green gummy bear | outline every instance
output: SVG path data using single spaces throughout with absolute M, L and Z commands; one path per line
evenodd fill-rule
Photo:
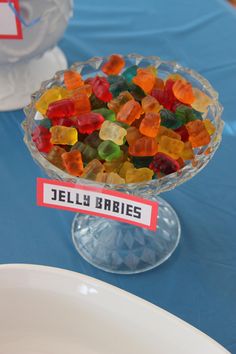
M 141 101 L 146 95 L 144 91 L 138 86 L 133 83 L 129 83 L 128 88 L 128 90 L 132 95 L 136 101 Z
M 102 141 L 99 137 L 99 133 L 98 131 L 94 131 L 93 133 L 89 135 L 84 139 L 84 143 L 90 145 L 92 148 L 97 149 L 99 145 L 100 145 Z
M 178 118 L 174 113 L 167 109 L 162 109 L 160 112 L 161 121 L 161 125 L 167 128 L 174 129 L 176 129 L 183 125 L 183 123 L 182 119 Z
M 175 113 L 175 115 L 177 119 L 182 121 L 182 124 L 186 124 L 191 121 L 196 120 L 202 120 L 202 116 L 201 113 L 195 110 L 190 107 L 183 105 L 179 105 L 176 110 Z
M 137 71 L 138 67 L 139 66 L 135 65 L 133 66 L 132 66 L 126 69 L 122 74 L 122 76 L 126 79 L 128 83 L 132 83 L 133 78 L 137 75 Z
M 110 84 L 110 86 L 109 91 L 112 93 L 113 97 L 117 97 L 121 92 L 129 90 L 128 89 L 128 82 L 122 76 L 110 75 L 107 79 Z
M 44 127 L 48 129 L 50 129 L 52 125 L 52 123 L 50 119 L 46 118 L 43 119 L 39 121 L 39 125 Z
M 118 145 L 111 141 L 108 140 L 103 142 L 98 146 L 98 154 L 101 159 L 109 162 L 118 159 L 121 155 L 122 153 L 120 148 Z
M 98 157 L 96 149 L 88 145 L 83 143 L 84 142 L 77 142 L 72 148 L 71 150 L 79 150 L 81 152 L 82 156 L 83 162 L 87 163 Z
M 114 113 L 113 111 L 106 108 L 99 108 L 101 109 L 97 109 L 93 110 L 93 112 L 101 114 L 105 119 L 106 120 L 108 120 L 114 122 L 116 119 L 115 111 Z

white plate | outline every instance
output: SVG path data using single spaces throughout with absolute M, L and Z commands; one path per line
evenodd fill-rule
M 217 354 L 228 353 L 224 348 L 202 333 L 176 317 L 157 307 L 145 301 L 119 289 L 105 283 L 83 275 L 60 269 L 40 266 L 26 265 L 1 265 L 0 270 L 0 354 L 155 354 Z

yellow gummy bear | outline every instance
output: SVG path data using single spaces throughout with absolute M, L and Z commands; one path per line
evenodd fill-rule
M 70 127 L 61 126 L 57 125 L 59 126 L 54 126 L 50 128 L 51 138 L 51 142 L 52 144 L 69 145 L 74 145 L 78 140 L 78 133 L 76 128 Z
M 184 144 L 182 141 L 168 137 L 163 135 L 160 140 L 160 142 L 158 148 L 158 152 L 162 152 L 170 156 L 174 159 L 178 159 L 181 155 L 182 152 L 184 148 Z
M 207 131 L 208 131 L 209 135 L 213 135 L 214 134 L 216 129 L 214 125 L 213 124 L 210 119 L 206 118 L 208 119 L 203 120 L 203 122 Z
M 132 170 L 134 169 L 134 165 L 130 162 L 129 161 L 125 161 L 119 171 L 119 175 L 123 178 L 126 178 L 126 174 L 128 170 Z
M 187 141 L 187 142 L 184 143 L 184 147 L 180 155 L 180 157 L 184 160 L 190 160 L 194 158 L 195 157 L 192 147 L 191 143 Z
M 151 180 L 154 173 L 151 169 L 144 167 L 143 168 L 133 169 L 128 169 L 126 173 L 126 179 L 125 177 L 126 183 L 138 183 Z
M 69 95 L 68 91 L 65 88 L 61 87 L 53 87 L 44 92 L 37 102 L 35 103 L 35 107 L 42 115 L 46 115 L 46 114 L 49 104 L 62 99 L 63 99 L 70 96 Z
M 98 173 L 96 177 L 96 181 L 99 182 L 111 184 L 121 184 L 125 183 L 125 179 L 121 178 L 117 173 L 113 172 L 105 173 L 101 172 L 99 173 Z
M 197 88 L 193 88 L 193 94 L 195 98 L 194 102 L 192 104 L 192 108 L 193 108 L 198 111 L 202 112 L 206 112 L 208 108 L 208 106 L 212 103 L 212 99 L 207 95 L 203 92 Z
M 174 139 L 181 140 L 181 138 L 180 134 L 177 133 L 172 130 L 172 129 L 164 127 L 165 126 L 160 126 L 158 133 L 158 135 L 156 137 L 157 142 L 159 143 L 161 139 L 162 136 L 167 136 Z

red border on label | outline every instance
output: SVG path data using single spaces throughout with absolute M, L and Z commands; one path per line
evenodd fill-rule
M 58 209 L 67 210 L 75 212 L 80 212 L 84 214 L 87 214 L 102 217 L 109 219 L 115 220 L 126 223 L 131 224 L 154 231 L 156 231 L 157 225 L 158 207 L 158 203 L 153 201 L 148 200 L 138 197 L 119 192 L 101 188 L 91 186 L 87 186 L 54 180 L 47 179 L 43 178 L 37 178 L 37 205 L 45 207 Z M 70 207 L 64 206 L 66 207 L 44 203 L 43 198 L 43 190 L 44 184 L 54 185 L 74 188 L 78 188 L 89 192 L 90 191 L 100 192 L 101 193 L 107 195 L 119 197 L 127 200 L 139 202 L 143 204 L 150 205 L 152 208 L 152 212 L 149 226 L 141 223 L 130 220 L 124 219 L 120 217 L 112 216 L 99 213 L 93 211 L 85 210 L 77 208 Z
M 17 39 L 22 40 L 23 38 L 22 25 L 19 19 L 15 16 L 16 23 L 17 33 L 16 35 L 1 35 L 0 33 L 0 39 Z M 20 12 L 19 0 L 10 0 L 11 4 L 12 2 L 14 6 L 18 13 Z M 0 3 L 7 3 L 10 1 L 8 0 L 0 0 Z

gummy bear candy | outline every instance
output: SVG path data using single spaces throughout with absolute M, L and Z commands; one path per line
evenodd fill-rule
M 102 108 L 106 107 L 106 102 L 103 101 L 98 98 L 92 93 L 92 95 L 90 97 L 90 101 L 92 109 L 93 110 Z
M 108 140 L 112 141 L 118 145 L 123 145 L 124 141 L 124 137 L 125 137 L 127 133 L 126 129 L 123 128 L 112 122 L 108 121 L 104 121 L 100 129 L 99 135 L 100 139 L 104 140 Z
M 49 153 L 48 153 L 46 157 L 48 161 L 49 161 L 54 165 L 60 169 L 64 170 L 65 168 L 63 163 L 62 154 L 63 154 L 67 151 L 66 150 L 58 146 L 53 146 Z
M 206 118 L 203 122 L 205 126 L 205 127 L 208 132 L 210 136 L 214 134 L 216 130 L 215 126 L 214 125 L 211 121 L 211 120 L 207 118 L 207 120 Z
M 174 139 L 181 140 L 181 138 L 180 134 L 179 134 L 171 129 L 167 128 L 163 126 L 160 126 L 160 128 L 156 137 L 156 141 L 159 142 L 160 142 L 160 140 L 162 136 L 166 136 L 170 137 Z
M 174 81 L 170 79 L 168 79 L 165 83 L 164 89 L 155 88 L 151 91 L 151 95 L 156 98 L 159 103 L 167 109 L 172 110 L 172 108 L 176 101 L 176 98 L 173 93 L 172 88 L 174 84 Z
M 84 143 L 79 141 L 79 142 L 72 146 L 71 151 L 75 150 L 79 150 L 81 152 L 82 156 L 83 162 L 87 163 L 94 159 L 98 157 L 97 154 L 97 150 L 87 144 Z
M 77 115 L 87 113 L 91 111 L 91 104 L 89 98 L 86 94 L 82 93 L 81 93 L 73 96 L 73 98 L 75 109 L 75 113 L 73 114 Z
M 196 110 L 202 112 L 206 112 L 208 108 L 208 106 L 212 103 L 212 99 L 207 95 L 203 92 L 197 88 L 193 88 L 193 94 L 195 98 L 194 102 L 192 103 L 192 107 Z
M 64 74 L 64 82 L 67 89 L 68 90 L 74 90 L 84 85 L 84 83 L 80 74 L 74 71 L 65 71 Z
M 127 134 L 126 139 L 129 145 L 133 145 L 136 140 L 144 136 L 139 132 L 141 131 L 134 126 L 132 126 L 127 129 Z
M 52 125 L 52 120 L 48 119 L 49 118 L 45 118 L 39 121 L 39 126 L 42 126 L 48 129 L 50 129 L 50 128 Z
M 98 113 L 102 115 L 105 119 L 105 120 L 112 121 L 116 121 L 116 117 L 115 112 L 109 109 L 105 108 L 99 108 L 101 109 L 97 109 L 93 110 L 94 113 Z
M 185 125 L 182 125 L 182 126 L 176 129 L 175 128 L 175 132 L 179 134 L 181 136 L 181 140 L 184 142 L 187 142 L 189 140 L 189 136 L 188 131 Z
M 146 136 L 151 137 L 153 138 L 157 136 L 160 126 L 161 118 L 160 120 L 160 115 L 159 113 L 149 112 L 145 114 L 145 115 L 141 122 L 139 129 L 140 133 Z
M 83 172 L 83 163 L 82 159 L 81 152 L 77 150 L 72 150 L 74 151 L 66 152 L 62 155 L 62 157 L 63 163 L 67 172 L 72 175 L 75 176 L 80 176 Z
M 71 99 L 64 99 L 54 102 L 50 103 L 47 110 L 46 114 L 48 118 L 52 119 L 55 118 L 67 118 L 71 117 L 75 115 L 75 104 L 73 100 Z
M 193 93 L 192 86 L 189 82 L 184 81 L 180 80 L 176 80 L 178 81 L 175 81 L 172 89 L 175 97 L 181 102 L 185 103 L 186 104 L 191 104 L 193 103 L 195 98 Z
M 76 122 L 75 118 L 54 118 L 49 120 L 51 122 L 51 126 L 55 126 L 57 125 L 69 127 L 76 127 Z
M 100 129 L 101 126 L 104 121 L 104 117 L 100 114 L 92 112 L 88 113 L 82 114 L 77 117 L 77 127 L 80 133 L 85 134 L 85 133 L 90 134 L 94 131 Z
M 167 128 L 176 129 L 180 127 L 183 123 L 181 119 L 174 114 L 174 113 L 167 109 L 163 109 L 160 111 L 161 121 L 161 125 L 167 127 Z
M 149 167 L 156 173 L 158 174 L 159 172 L 164 174 L 167 175 L 176 172 L 180 169 L 179 163 L 175 160 L 169 156 L 163 153 L 159 152 L 154 156 L 154 157 Z
M 129 154 L 133 156 L 153 156 L 157 153 L 158 149 L 158 145 L 156 140 L 157 139 L 145 136 L 141 138 L 136 140 L 133 144 L 129 146 Z
M 98 173 L 96 177 L 96 181 L 99 182 L 111 184 L 123 184 L 125 183 L 125 179 L 121 178 L 117 173 L 113 172 L 105 173 L 101 172 L 99 173 Z
M 129 83 L 131 83 L 133 79 L 137 74 L 138 65 L 134 65 L 130 67 L 125 70 L 122 74 L 122 75 L 126 80 Z
M 126 174 L 128 170 L 133 170 L 135 169 L 134 165 L 130 162 L 129 161 L 125 161 L 122 165 L 119 171 L 119 174 L 122 178 L 126 179 Z
M 138 86 L 133 83 L 129 83 L 128 86 L 128 90 L 136 101 L 141 101 L 146 95 L 142 88 Z
M 111 141 L 108 140 L 103 142 L 98 146 L 98 153 L 101 159 L 108 161 L 112 161 L 118 159 L 121 155 L 122 154 L 120 149 L 119 145 L 118 145 Z
M 39 151 L 42 152 L 48 153 L 51 149 L 53 145 L 52 144 L 50 140 L 51 140 L 51 134 L 49 130 L 43 126 L 37 126 L 34 130 L 32 134 L 32 139 L 36 146 Z
M 99 137 L 99 133 L 98 131 L 94 131 L 93 133 L 89 135 L 84 139 L 84 143 L 85 143 L 96 149 L 97 149 L 97 148 L 100 144 L 102 141 Z
M 102 101 L 107 102 L 108 102 L 112 99 L 112 95 L 110 91 L 109 92 L 110 85 L 106 78 L 97 76 L 92 80 L 92 89 L 95 96 Z
M 125 179 L 126 183 L 138 183 L 151 180 L 154 173 L 153 172 L 151 169 L 144 167 L 143 168 L 135 169 L 137 168 L 132 169 L 128 169 L 126 173 Z
M 184 143 L 180 140 L 174 139 L 167 136 L 163 135 L 160 140 L 158 148 L 158 152 L 162 152 L 170 156 L 175 159 L 179 158 L 184 148 Z
M 108 76 L 107 79 L 110 84 L 110 86 L 109 90 L 112 94 L 113 97 L 117 97 L 120 93 L 125 91 L 128 90 L 129 87 L 127 81 L 121 76 Z
M 182 121 L 182 124 L 185 124 L 191 121 L 198 119 L 202 120 L 202 118 L 201 113 L 200 113 L 188 106 L 181 104 L 176 108 L 175 113 L 176 118 L 180 121 Z
M 165 87 L 164 81 L 160 78 L 156 77 L 155 80 L 154 84 L 153 89 L 157 89 L 164 90 L 164 85 Z
M 193 148 L 200 147 L 209 144 L 211 139 L 210 140 L 210 136 L 202 120 L 195 120 L 186 124 L 186 128 L 187 128 L 189 135 L 189 140 L 191 143 Z
M 162 107 L 156 99 L 152 96 L 147 95 L 142 99 L 141 103 L 143 110 L 145 113 L 150 112 L 158 113 L 161 109 Z
M 45 115 L 47 111 L 49 104 L 51 103 L 65 98 L 68 97 L 68 93 L 66 89 L 62 87 L 54 87 L 49 89 L 45 92 L 42 95 L 36 103 L 35 106 L 37 110 L 38 111 L 42 114 Z
M 101 69 L 105 74 L 110 75 L 118 75 L 125 65 L 125 61 L 124 60 L 120 55 L 115 54 L 110 56 L 108 61 L 103 65 Z
M 67 145 L 74 145 L 78 140 L 78 134 L 77 129 L 76 129 L 72 127 L 58 126 L 54 126 L 50 128 L 51 138 L 51 142 L 52 144 Z
M 153 88 L 155 81 L 156 78 L 154 74 L 147 69 L 139 68 L 137 70 L 137 74 L 133 79 L 133 83 L 140 87 L 146 92 L 149 93 Z
M 103 163 L 106 172 L 114 172 L 118 173 L 120 169 L 123 164 L 124 159 L 124 155 L 123 151 L 121 155 L 118 159 L 108 162 L 104 162 L 104 165 Z
M 191 143 L 188 141 L 184 143 L 184 147 L 180 155 L 180 157 L 184 160 L 189 160 L 193 159 L 195 155 L 194 154 Z
M 71 92 L 70 93 L 70 97 L 76 99 L 77 95 L 84 94 L 86 94 L 89 98 L 92 94 L 92 86 L 89 84 L 84 84 L 84 85 L 79 87 Z
M 84 178 L 91 180 L 96 180 L 96 178 L 97 174 L 104 171 L 104 167 L 102 163 L 99 160 L 95 159 L 91 161 L 90 161 L 84 169 L 82 174 L 81 177 Z
M 140 105 L 137 101 L 133 100 L 130 100 L 124 104 L 120 110 L 117 115 L 117 120 L 121 122 L 127 123 L 127 124 L 131 125 L 135 120 L 140 118 L 141 112 L 142 110 Z
M 133 96 L 127 91 L 123 91 L 125 92 L 120 93 L 118 97 L 114 98 L 109 102 L 108 103 L 108 108 L 116 113 L 118 113 L 122 106 L 127 102 L 134 99 Z

